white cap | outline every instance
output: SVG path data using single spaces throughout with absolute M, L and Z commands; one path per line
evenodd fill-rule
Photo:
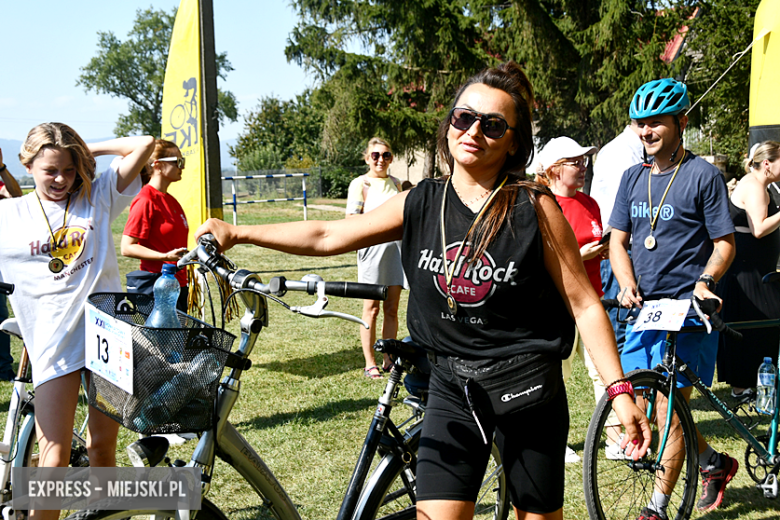
M 574 140 L 568 137 L 562 136 L 550 140 L 540 153 L 536 161 L 538 165 L 537 171 L 544 171 L 553 164 L 562 159 L 571 158 L 592 154 L 597 151 L 597 147 L 582 147 Z
M 751 162 L 753 162 L 755 154 L 755 153 L 760 145 L 764 143 L 758 143 L 754 144 L 751 148 L 749 152 L 748 159 Z

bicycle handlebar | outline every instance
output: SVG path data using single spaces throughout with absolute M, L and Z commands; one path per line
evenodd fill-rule
M 236 270 L 232 262 L 218 251 L 216 240 L 211 234 L 204 234 L 198 240 L 198 246 L 183 256 L 177 263 L 179 269 L 189 264 L 198 263 L 228 282 L 234 290 L 246 289 L 266 295 L 282 296 L 288 291 L 298 291 L 318 296 L 318 301 L 313 305 L 301 307 L 290 307 L 291 311 L 313 317 L 336 317 L 360 323 L 368 328 L 366 324 L 357 318 L 343 313 L 324 311 L 327 301 L 326 295 L 377 300 L 385 300 L 387 296 L 387 287 L 382 285 L 348 282 L 326 282 L 316 275 L 305 275 L 302 280 L 288 280 L 284 277 L 273 277 L 267 285 L 263 283 L 248 270 Z
M 14 284 L 4 283 L 5 282 L 0 282 L 0 294 L 9 295 L 13 293 L 15 288 Z
M 709 321 L 712 328 L 722 333 L 727 337 L 737 342 L 741 341 L 743 337 L 741 333 L 731 328 L 727 325 L 716 311 L 719 302 L 715 299 L 710 299 L 700 300 L 697 298 L 698 305 L 703 314 L 709 317 Z M 603 299 L 602 304 L 605 309 L 618 308 L 622 307 L 619 301 L 615 299 Z M 626 321 L 632 321 L 638 314 L 640 308 L 632 307 L 628 312 L 628 316 Z

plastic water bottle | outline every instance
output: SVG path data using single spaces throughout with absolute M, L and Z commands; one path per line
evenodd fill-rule
M 770 415 L 774 414 L 776 403 L 776 370 L 770 357 L 765 357 L 763 362 L 758 369 L 757 392 L 756 408 L 759 413 Z
M 181 328 L 182 326 L 177 316 L 176 305 L 179 297 L 180 289 L 179 281 L 175 278 L 176 267 L 172 264 L 163 264 L 162 274 L 154 284 L 154 306 L 145 323 L 146 327 L 161 329 Z M 162 334 L 155 332 L 144 334 L 152 343 L 164 348 L 171 343 L 167 341 L 159 341 Z M 166 359 L 171 363 L 176 363 L 182 361 L 182 353 L 173 347 L 166 355 Z
M 189 396 L 200 387 L 206 386 L 215 380 L 220 374 L 220 365 L 215 355 L 208 351 L 201 351 L 193 360 L 186 369 L 165 383 L 145 400 L 142 410 L 132 422 L 139 431 L 145 431 L 154 426 L 168 422 L 183 408 L 188 404 Z
M 162 270 L 162 275 L 157 280 L 154 285 L 154 307 L 147 319 L 145 323 L 145 327 L 158 328 L 182 328 L 176 312 L 176 304 L 178 300 L 180 291 L 179 281 L 175 278 L 176 266 L 172 264 L 164 264 Z

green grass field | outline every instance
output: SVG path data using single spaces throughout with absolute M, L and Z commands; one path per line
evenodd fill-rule
M 306 520 L 321 520 L 335 517 L 384 383 L 363 377 L 358 326 L 341 320 L 327 319 L 315 320 L 292 314 L 270 302 L 270 325 L 263 331 L 252 355 L 253 367 L 242 377 L 242 392 L 230 420 L 256 449 L 276 475 Z M 296 279 L 308 273 L 316 273 L 330 281 L 353 281 L 357 279 L 355 253 L 328 258 L 296 257 L 246 246 L 238 246 L 227 254 L 239 267 L 259 272 L 264 280 L 275 275 Z M 778 519 L 778 503 L 762 498 L 742 466 L 734 481 L 729 485 L 722 510 L 704 515 L 694 514 L 694 518 L 721 519 Z M 232 468 L 219 461 L 208 498 L 220 506 L 230 518 L 259 518 L 258 497 Z M 571 422 L 569 443 L 581 456 L 587 427 L 594 406 L 590 384 L 584 366 L 577 361 L 568 388 Z M 703 433 L 717 450 L 728 452 L 744 465 L 744 445 L 698 397 L 692 403 L 696 419 Z M 302 208 L 291 202 L 242 206 L 239 210 L 239 224 L 278 222 L 302 219 Z M 570 519 L 587 518 L 582 488 L 582 467 L 581 463 L 567 465 L 564 516 Z M 362 301 L 332 298 L 328 309 L 360 316 Z M 335 219 L 343 217 L 343 212 L 310 209 L 308 219 Z M 0 409 L 7 410 L 11 384 L 0 382 Z M 406 303 L 408 292 L 403 292 L 399 336 L 406 335 Z M 114 223 L 114 238 L 117 251 L 127 212 Z M 188 459 L 194 442 L 171 451 L 175 458 Z M 118 257 L 122 274 L 137 268 L 137 261 Z M 290 293 L 284 300 L 298 305 L 312 302 L 312 298 Z M 344 201 L 320 200 L 311 203 L 344 207 Z M 727 387 L 716 384 L 717 395 L 726 400 Z M 131 442 L 135 435 L 125 430 L 119 443 Z M 13 341 L 14 358 L 18 359 L 20 343 Z M 235 321 L 228 328 L 235 334 L 239 334 Z M 233 218 L 227 211 L 224 218 L 230 222 Z M 546 425 L 528 425 L 529 428 L 542 428 Z M 402 405 L 396 413 L 403 414 Z

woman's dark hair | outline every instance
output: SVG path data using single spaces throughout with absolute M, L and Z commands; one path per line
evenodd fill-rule
M 511 137 L 516 143 L 516 153 L 507 155 L 506 160 L 499 173 L 499 180 L 508 175 L 506 183 L 493 200 L 490 207 L 478 224 L 474 231 L 473 247 L 469 254 L 469 261 L 480 258 L 503 224 L 511 225 L 512 210 L 516 203 L 518 193 L 521 188 L 527 191 L 532 204 L 536 207 L 536 198 L 538 194 L 552 194 L 546 187 L 526 179 L 525 168 L 531 160 L 534 152 L 532 122 L 534 100 L 532 85 L 518 64 L 513 61 L 509 61 L 494 68 L 487 68 L 468 79 L 459 89 L 453 101 L 452 108 L 456 107 L 459 99 L 467 88 L 475 84 L 481 84 L 507 93 L 514 101 L 516 120 L 515 129 L 506 133 L 504 138 Z M 451 175 L 454 170 L 454 159 L 450 153 L 447 137 L 450 125 L 449 112 L 439 126 L 437 144 L 441 162 L 448 165 Z

